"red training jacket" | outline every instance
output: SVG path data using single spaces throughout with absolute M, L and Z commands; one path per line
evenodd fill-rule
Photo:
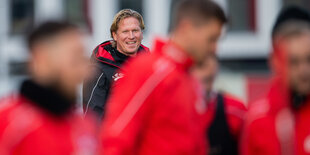
M 286 154 L 303 155 L 310 154 L 310 97 L 308 96 L 306 103 L 297 110 L 293 110 L 290 101 L 291 96 L 287 88 L 282 83 L 280 79 L 275 79 L 272 84 L 269 92 L 266 97 L 254 103 L 250 107 L 247 117 L 241 150 L 243 155 L 275 155 Z
M 3 100 L 0 104 L 0 155 L 60 155 L 79 154 L 92 155 L 97 152 L 97 142 L 95 139 L 95 129 L 92 123 L 88 121 L 83 121 L 81 117 L 76 114 L 69 115 L 65 118 L 60 119 L 54 117 L 45 111 L 35 106 L 31 101 L 24 97 L 20 96 L 16 97 L 10 97 Z
M 165 43 L 158 40 L 155 45 L 155 50 L 149 55 L 142 55 L 134 59 L 124 66 L 125 77 L 117 81 L 111 97 L 107 105 L 107 112 L 103 124 L 102 136 L 103 148 L 105 155 L 112 155 L 129 154 L 140 155 L 138 154 L 148 155 L 152 154 L 157 155 L 172 155 L 176 154 L 191 155 L 198 155 L 206 153 L 205 126 L 203 115 L 205 112 L 205 103 L 195 82 L 188 72 L 193 63 L 187 54 L 171 42 Z

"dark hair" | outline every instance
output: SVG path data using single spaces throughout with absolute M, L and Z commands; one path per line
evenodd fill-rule
M 272 38 L 274 38 L 282 27 L 288 23 L 292 22 L 297 24 L 301 22 L 308 23 L 310 24 L 310 15 L 308 11 L 300 7 L 296 6 L 290 6 L 281 10 L 281 11 L 278 16 L 272 29 Z
M 77 29 L 77 27 L 76 26 L 72 24 L 67 22 L 49 21 L 40 25 L 36 28 L 29 34 L 27 39 L 28 47 L 30 50 L 38 43 L 43 40 L 49 39 L 58 35 L 66 31 Z
M 214 2 L 210 0 L 181 0 L 173 9 L 173 14 L 171 26 L 172 31 L 179 23 L 183 18 L 187 18 L 191 19 L 196 22 L 199 22 L 211 19 L 215 19 L 219 21 L 224 24 L 227 22 L 227 18 L 224 12 L 220 6 Z

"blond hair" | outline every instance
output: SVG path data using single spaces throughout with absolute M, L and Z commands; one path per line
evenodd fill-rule
M 113 39 L 113 31 L 115 34 L 118 29 L 119 23 L 119 22 L 124 19 L 129 17 L 133 17 L 137 19 L 139 21 L 141 30 L 144 30 L 145 27 L 143 18 L 139 12 L 138 14 L 138 12 L 131 9 L 124 9 L 120 11 L 114 16 L 114 18 L 110 28 L 110 34 Z

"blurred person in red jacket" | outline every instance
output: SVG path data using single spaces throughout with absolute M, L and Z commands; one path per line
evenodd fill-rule
M 9 97 L 0 103 L 0 155 L 57 155 L 80 154 L 95 154 L 97 150 L 97 141 L 95 138 L 95 129 L 90 121 L 84 121 L 80 115 L 75 110 L 76 95 L 78 86 L 82 81 L 87 71 L 87 59 L 84 47 L 82 33 L 73 25 L 63 22 L 55 22 L 51 21 L 43 24 L 38 27 L 29 35 L 28 42 L 30 53 L 30 59 L 29 66 L 30 74 L 30 79 L 23 82 L 19 93 L 15 96 Z
M 298 7 L 292 6 L 282 10 L 277 19 L 272 33 L 273 49 L 270 59 L 272 70 L 274 74 L 273 81 L 265 97 L 250 105 L 249 110 L 245 124 L 245 128 L 242 145 L 242 154 L 249 155 L 266 155 L 289 154 L 298 154 L 296 155 L 310 154 L 310 66 L 310 17 L 309 12 Z
M 206 130 L 209 149 L 208 151 L 210 155 L 217 155 L 228 154 L 232 155 L 234 154 L 238 154 L 238 148 L 240 140 L 241 130 L 243 126 L 245 111 L 246 113 L 246 107 L 241 101 L 227 93 L 218 92 L 213 89 L 213 84 L 216 78 L 218 70 L 218 61 L 216 56 L 214 53 L 210 53 L 203 64 L 199 66 L 196 66 L 193 70 L 193 74 L 201 83 L 203 88 L 203 92 L 206 99 L 207 109 L 206 117 L 208 129 Z
M 205 133 L 206 125 L 203 117 L 206 111 L 206 106 L 197 83 L 190 74 L 193 65 L 202 63 L 208 53 L 216 51 L 216 46 L 222 31 L 222 27 L 226 20 L 223 10 L 214 2 L 207 0 L 184 0 L 175 8 L 171 36 L 168 41 L 156 41 L 152 54 L 139 56 L 126 64 L 123 69 L 125 76 L 116 82 L 112 91 L 111 97 L 107 105 L 107 112 L 103 121 L 102 138 L 104 154 L 109 155 L 132 154 L 136 155 L 140 154 L 169 155 L 179 154 L 190 155 L 206 154 L 206 144 Z

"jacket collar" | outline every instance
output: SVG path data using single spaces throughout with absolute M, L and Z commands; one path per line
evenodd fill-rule
M 109 45 L 104 46 L 105 51 L 109 52 L 113 58 L 115 63 L 120 64 L 121 64 L 130 57 L 120 52 L 114 47 L 113 48 L 112 44 L 111 44 Z
M 189 70 L 190 66 L 191 68 L 193 64 L 194 63 L 192 58 L 189 56 L 187 52 L 186 52 L 180 47 L 171 41 L 165 41 L 167 42 L 158 39 L 158 40 L 155 41 L 155 51 L 160 51 L 166 56 L 177 64 L 178 64 L 184 68 L 185 70 Z
M 127 56 L 118 51 L 115 47 L 112 46 L 112 42 L 114 41 L 106 41 L 96 47 L 93 53 L 93 56 L 97 61 L 117 67 L 119 67 L 130 57 L 128 56 Z M 137 54 L 145 53 L 149 53 L 149 49 L 143 45 L 141 44 L 138 50 Z
M 304 104 L 306 104 L 310 103 L 310 95 L 306 96 L 301 96 L 291 91 L 286 84 L 283 84 L 283 79 L 279 77 L 275 77 L 272 82 L 271 85 L 268 95 L 269 100 L 271 105 L 272 110 L 278 111 L 279 110 L 285 107 L 289 107 L 293 110 L 298 110 L 303 107 Z
M 30 101 L 32 101 L 30 103 L 37 107 L 42 109 L 42 110 L 46 111 L 55 116 L 62 116 L 67 114 L 73 109 L 74 105 L 74 101 L 72 101 L 65 97 L 60 93 L 54 89 L 41 86 L 33 81 L 31 80 L 27 80 L 22 83 L 20 91 L 21 95 Z

